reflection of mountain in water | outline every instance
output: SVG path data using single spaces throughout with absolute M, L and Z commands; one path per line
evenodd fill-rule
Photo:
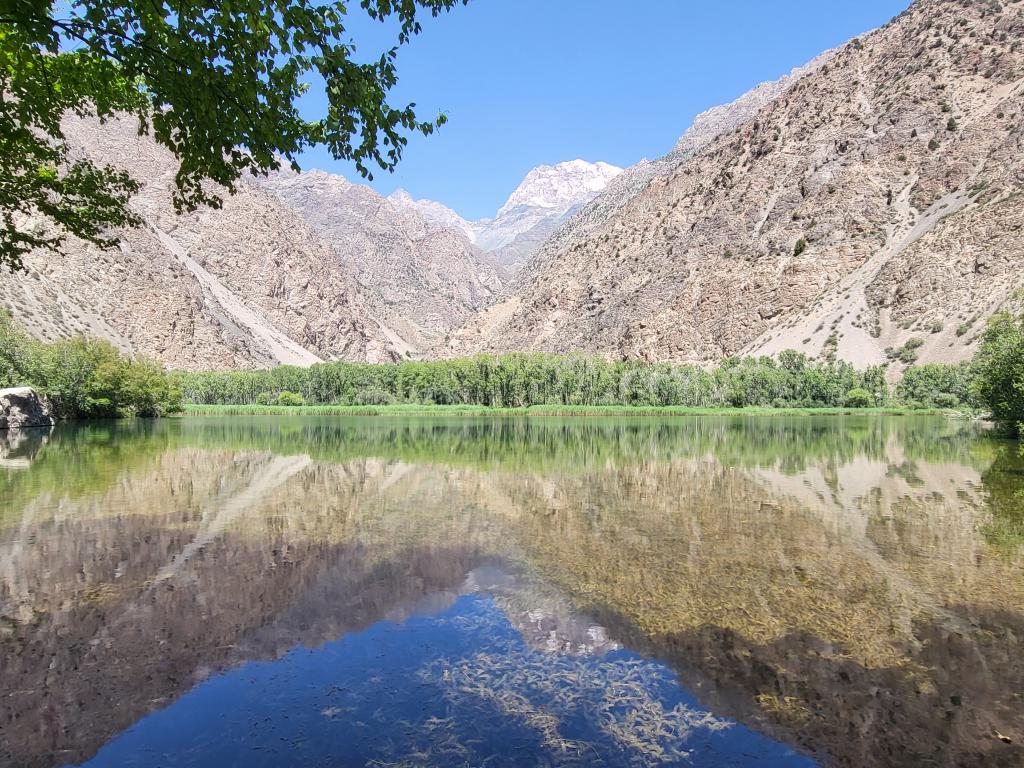
M 993 548 L 982 534 L 991 521 L 982 475 L 993 449 L 964 427 L 926 420 L 903 425 L 883 419 L 763 422 L 702 418 L 691 422 L 387 422 L 194 420 L 81 432 L 58 430 L 27 469 L 0 476 L 0 500 L 13 505 L 0 519 L 0 686 L 19 695 L 4 697 L 2 757 L 17 764 L 50 765 L 83 759 L 146 712 L 163 707 L 201 678 L 250 658 L 275 658 L 298 643 L 313 647 L 388 618 L 441 609 L 463 593 L 489 593 L 533 648 L 595 655 L 622 644 L 666 660 L 711 709 L 847 765 L 1014 763 L 1021 760 L 1024 581 L 1020 549 Z

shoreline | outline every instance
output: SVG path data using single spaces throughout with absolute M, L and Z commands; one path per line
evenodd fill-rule
M 796 416 L 861 416 L 865 415 L 928 416 L 942 415 L 955 418 L 972 418 L 969 414 L 953 409 L 914 409 L 903 407 L 877 407 L 865 408 L 843 407 L 774 408 L 770 407 L 615 406 L 589 406 L 539 405 L 524 407 L 504 407 L 469 405 L 435 405 L 413 404 L 371 405 L 305 405 L 301 406 L 184 404 L 182 416 L 391 416 L 525 416 L 530 417 L 609 416 L 773 415 Z

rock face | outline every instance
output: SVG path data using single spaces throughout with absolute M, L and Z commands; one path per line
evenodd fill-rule
M 0 389 L 0 430 L 15 430 L 36 427 L 49 427 L 54 425 L 55 421 L 51 413 L 50 407 L 46 400 L 30 387 L 19 387 L 15 388 Z
M 510 244 L 501 257 L 506 263 L 531 253 L 572 208 L 593 196 L 617 168 L 578 161 L 533 170 L 494 221 L 470 223 L 439 203 L 413 200 L 401 191 L 386 199 L 367 187 L 321 171 L 276 173 L 261 181 L 242 180 L 235 195 L 224 195 L 224 207 L 177 216 L 170 202 L 176 164 L 169 153 L 137 132 L 131 120 L 106 122 L 68 118 L 63 130 L 78 153 L 96 162 L 127 168 L 143 185 L 132 204 L 144 226 L 119 233 L 120 247 L 106 251 L 72 238 L 61 255 L 34 253 L 26 260 L 28 273 L 13 274 L 0 285 L 0 305 L 34 336 L 46 341 L 85 332 L 106 339 L 123 351 L 150 356 L 173 368 L 192 369 L 266 367 L 278 364 L 308 365 L 326 359 L 384 362 L 420 355 L 499 297 L 504 289 L 504 268 L 474 242 L 482 232 L 490 244 Z
M 106 251 L 69 239 L 65 255 L 31 254 L 27 272 L 0 280 L 0 306 L 43 341 L 85 332 L 183 369 L 258 367 L 332 359 L 379 362 L 419 356 L 447 357 L 485 351 L 541 350 L 705 363 L 733 354 L 775 354 L 787 348 L 864 365 L 886 362 L 897 376 L 909 342 L 921 361 L 957 361 L 972 355 L 988 314 L 1013 304 L 1024 255 L 1024 22 L 1021 1 L 920 0 L 892 22 L 726 104 L 700 114 L 670 154 L 626 169 L 578 160 L 533 169 L 492 219 L 469 222 L 439 203 L 413 199 L 401 190 L 387 198 L 326 172 L 280 173 L 257 183 L 242 183 L 221 209 L 176 216 L 169 202 L 175 167 L 172 157 L 125 122 L 66 121 L 65 132 L 82 156 L 128 168 L 144 185 L 134 204 L 145 226 L 122 233 L 121 248 Z
M 886 363 L 889 351 L 917 337 L 921 361 L 959 360 L 971 355 L 985 316 L 1006 303 L 1018 283 L 1024 251 L 1024 61 L 1024 21 L 1021 4 L 921 0 L 884 27 L 840 48 L 806 73 L 766 91 L 769 97 L 751 117 L 746 103 L 734 111 L 738 126 L 718 112 L 667 157 L 629 170 L 546 243 L 504 298 L 451 336 L 438 355 L 510 350 L 587 351 L 664 360 L 708 362 L 736 353 L 763 354 L 793 348 L 824 357 L 838 356 L 859 364 Z

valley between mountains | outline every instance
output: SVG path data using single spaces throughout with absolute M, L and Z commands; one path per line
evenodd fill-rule
M 728 356 L 774 354 L 791 348 L 821 359 L 846 359 L 858 366 L 884 363 L 898 376 L 908 343 L 922 362 L 969 359 L 989 314 L 1018 305 L 1024 248 L 1024 1 L 919 0 L 888 24 L 817 57 L 807 65 L 698 116 L 669 154 L 625 169 L 579 159 L 532 169 L 492 218 L 469 222 L 439 202 L 414 199 L 401 190 L 385 198 L 368 187 L 323 171 L 283 172 L 247 181 L 218 208 L 177 215 L 170 204 L 176 166 L 172 156 L 125 121 L 66 120 L 64 130 L 81 157 L 124 167 L 143 185 L 133 204 L 144 225 L 121 233 L 119 247 L 106 250 L 70 239 L 59 259 L 39 252 L 0 283 L 0 306 L 36 338 L 51 340 L 86 332 L 175 368 L 191 370 L 303 365 L 331 359 L 374 362 L 533 350 L 709 364 Z

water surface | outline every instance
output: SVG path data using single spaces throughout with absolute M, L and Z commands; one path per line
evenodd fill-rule
M 975 424 L 935 417 L 675 416 L 631 418 L 232 417 L 79 424 L 3 437 L 0 453 L 0 764 L 16 766 L 378 766 L 661 765 L 751 766 L 1024 765 L 1024 466 L 1015 444 L 994 438 Z

